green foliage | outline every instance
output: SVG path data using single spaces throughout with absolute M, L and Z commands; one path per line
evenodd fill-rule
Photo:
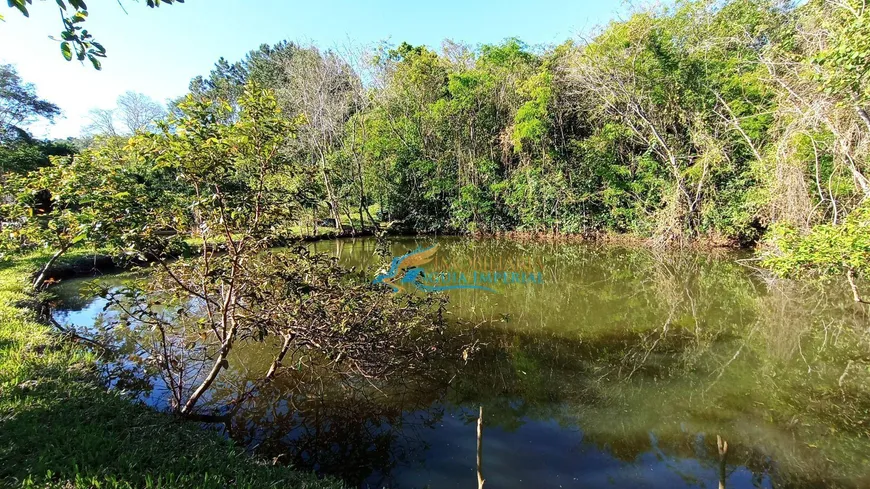
M 68 141 L 49 141 L 19 140 L 0 143 L 0 176 L 11 172 L 16 173 L 25 173 L 49 165 L 51 157 L 72 156 L 78 152 L 78 148 Z
M 16 306 L 29 300 L 25 285 L 28 278 L 48 257 L 38 254 L 21 258 L 13 263 L 0 264 L 0 459 L 0 485 L 5 487 L 78 488 L 254 488 L 273 486 L 311 488 L 342 488 L 340 482 L 254 459 L 220 435 L 202 428 L 197 422 L 184 423 L 130 400 L 119 390 L 107 390 L 95 364 L 96 356 L 80 345 L 64 340 L 34 318 L 32 312 Z M 80 252 L 68 258 L 86 261 L 94 259 Z
M 761 239 L 769 226 L 781 222 L 818 224 L 847 215 L 869 191 L 866 135 L 853 126 L 867 123 L 867 10 L 853 0 L 838 3 L 818 0 L 791 7 L 767 0 L 687 1 L 638 10 L 625 20 L 615 21 L 583 44 L 568 43 L 543 51 L 512 38 L 476 49 L 446 41 L 443 52 L 406 43 L 381 46 L 370 59 L 349 60 L 335 53 L 288 42 L 261 46 L 236 63 L 220 58 L 209 75 L 191 81 L 191 97 L 175 103 L 176 117 L 192 109 L 212 134 L 163 151 L 195 155 L 205 146 L 204 159 L 238 158 L 218 145 L 212 153 L 209 139 L 229 140 L 218 132 L 237 123 L 246 86 L 252 82 L 275 92 L 282 119 L 297 127 L 298 137 L 275 142 L 274 151 L 292 163 L 292 171 L 275 173 L 266 185 L 288 189 L 285 205 L 315 222 L 326 214 L 337 223 L 354 211 L 364 224 L 364 211 L 376 203 L 383 219 L 423 231 L 491 232 L 514 229 L 636 233 L 665 242 L 711 237 L 749 246 Z M 245 189 L 245 170 L 217 167 L 213 178 Z
M 706 2 L 682 2 L 671 8 L 643 11 L 622 22 L 615 22 L 584 46 L 566 44 L 539 55 L 514 38 L 473 51 L 437 55 L 428 49 L 404 44 L 377 57 L 384 79 L 365 118 L 369 132 L 365 141 L 366 189 L 391 218 L 410 221 L 416 228 L 488 232 L 515 228 L 569 232 L 610 231 L 689 238 L 711 233 L 749 244 L 760 238 L 765 202 L 758 199 L 757 153 L 772 132 L 775 91 L 759 60 L 773 33 L 766 25 L 777 22 L 782 11 L 764 2 L 734 1 L 712 10 Z
M 0 65 L 0 142 L 4 143 L 18 139 L 28 140 L 29 136 L 22 127 L 38 118 L 43 118 L 51 120 L 61 113 L 57 105 L 39 98 L 33 85 L 22 81 L 15 68 L 11 64 Z
M 74 157 L 51 157 L 51 164 L 22 175 L 9 175 L 8 188 L 14 189 L 15 200 L 0 207 L 4 218 L 9 222 L 0 241 L 13 249 L 46 248 L 62 253 L 77 243 L 87 243 L 95 247 L 106 247 L 120 251 L 132 251 L 155 239 L 156 234 L 167 226 L 177 230 L 182 222 L 170 219 L 155 221 L 149 218 L 157 214 L 168 214 L 176 197 L 171 177 L 142 160 L 130 155 L 120 142 L 116 142 L 89 149 Z
M 64 28 L 61 32 L 60 39 L 51 38 L 60 43 L 61 54 L 67 61 L 71 61 L 73 57 L 82 62 L 87 59 L 97 71 L 102 69 L 101 59 L 106 57 L 106 49 L 82 26 L 88 16 L 88 8 L 84 0 L 55 0 L 59 10 Z M 29 17 L 28 5 L 32 5 L 32 0 L 8 0 L 9 7 L 16 8 L 24 17 Z M 158 7 L 162 4 L 184 3 L 184 0 L 146 0 L 147 6 L 151 8 Z
M 233 153 L 232 139 L 266 135 L 281 167 L 263 183 L 273 194 L 285 190 L 280 206 L 293 210 L 270 222 L 272 233 L 290 216 L 296 220 L 376 223 L 363 214 L 376 203 L 381 219 L 422 231 L 495 232 L 515 229 L 569 232 L 630 232 L 665 242 L 709 237 L 747 245 L 757 242 L 771 225 L 783 223 L 816 225 L 845 217 L 870 190 L 866 177 L 868 136 L 855 128 L 866 104 L 866 12 L 857 3 L 816 1 L 785 7 L 769 0 L 687 1 L 637 11 L 627 19 L 613 22 L 583 44 L 568 43 L 542 51 L 513 38 L 474 49 L 447 41 L 442 52 L 406 43 L 381 46 L 370 59 L 350 60 L 336 53 L 286 42 L 261 46 L 236 63 L 220 58 L 209 76 L 192 80 L 190 95 L 173 106 L 176 119 L 163 129 L 161 150 L 146 149 L 148 137 L 136 141 L 141 158 L 158 162 L 167 174 L 193 175 L 169 155 L 194 163 L 209 184 L 221 183 L 236 196 L 251 190 L 254 167 L 240 163 L 258 159 L 258 155 Z M 274 92 L 281 114 L 239 124 L 246 87 L 252 83 Z M 281 120 L 293 127 L 298 137 L 280 138 Z M 235 210 L 239 222 L 251 216 L 249 211 Z
M 550 132 L 551 126 L 549 115 L 550 104 L 553 98 L 552 77 L 548 72 L 542 72 L 531 77 L 520 85 L 518 93 L 529 100 L 519 107 L 514 118 L 515 122 L 512 137 L 514 144 L 514 150 L 519 153 L 523 151 L 523 141 L 534 144 L 541 145 L 546 144 L 546 137 Z
M 438 301 L 389 297 L 326 259 L 295 250 L 288 256 L 265 255 L 264 250 L 295 232 L 301 219 L 317 221 L 328 213 L 337 226 L 355 210 L 361 226 L 370 207 L 378 209 L 380 220 L 399 221 L 413 230 L 482 233 L 514 230 L 574 233 L 626 232 L 676 243 L 709 236 L 751 245 L 768 233 L 770 251 L 764 263 L 780 275 L 866 275 L 870 270 L 870 224 L 867 117 L 870 40 L 867 10 L 853 0 L 838 3 L 816 0 L 790 7 L 769 0 L 688 0 L 641 11 L 609 25 L 589 41 L 541 51 L 512 38 L 475 49 L 447 42 L 443 52 L 406 43 L 379 48 L 363 74 L 336 53 L 286 42 L 258 48 L 236 63 L 220 58 L 208 77 L 197 77 L 156 132 L 139 134 L 127 141 L 112 137 L 74 156 L 59 146 L 32 141 L 19 127 L 36 117 L 54 117 L 57 107 L 38 98 L 9 66 L 0 71 L 4 142 L 0 149 L 4 196 L 0 212 L 0 248 L 9 255 L 37 248 L 53 251 L 40 276 L 66 251 L 86 245 L 154 261 L 161 269 L 149 280 L 118 295 L 114 305 L 127 307 L 123 320 L 154 324 L 177 350 L 148 353 L 171 380 L 176 409 L 188 415 L 225 365 L 234 342 L 278 335 L 318 366 L 335 364 L 366 375 L 381 375 L 409 357 L 424 358 L 437 333 Z M 98 70 L 106 51 L 82 28 L 88 13 L 82 1 L 57 1 L 65 22 L 60 47 L 65 59 L 90 60 Z M 172 263 L 181 242 L 197 244 L 200 258 Z M 513 361 L 534 379 L 540 367 L 533 357 L 519 356 Z M 211 381 L 177 370 L 179 364 L 209 372 Z M 81 475 L 84 487 L 95 474 L 69 469 L 58 480 Z M 15 432 L 36 440 L 30 423 Z M 27 16 L 28 0 L 9 2 Z M 174 308 L 157 308 L 158 293 Z M 204 341 L 188 348 L 191 333 Z M 149 8 L 172 1 L 147 1 Z
M 294 177 L 295 170 L 291 161 L 279 151 L 287 141 L 294 137 L 296 123 L 281 116 L 274 93 L 249 83 L 238 99 L 240 110 L 236 121 L 231 124 L 220 123 L 234 110 L 226 101 L 190 96 L 178 105 L 178 113 L 161 123 L 161 133 L 142 134 L 131 139 L 128 150 L 134 157 L 154 163 L 159 171 L 175 176 L 176 182 L 183 190 L 175 193 L 184 205 L 155 208 L 148 217 L 152 225 L 187 232 L 192 224 L 203 234 L 217 233 L 224 236 L 244 232 L 250 234 L 252 239 L 262 239 L 291 217 L 297 208 L 295 193 L 281 187 Z
M 851 213 L 842 223 L 818 225 L 808 233 L 802 233 L 795 228 L 783 225 L 775 228 L 771 233 L 770 240 L 774 250 L 765 260 L 765 265 L 780 275 L 796 275 L 817 274 L 825 276 L 841 276 L 849 272 L 866 275 L 870 270 L 870 202 L 866 202 Z
M 870 102 L 870 12 L 862 2 L 855 0 L 845 0 L 846 8 L 836 11 L 834 18 L 828 19 L 832 28 L 838 31 L 829 47 L 819 53 L 814 60 L 822 69 L 818 75 L 824 90 L 831 94 L 841 94 L 848 103 L 866 107 Z

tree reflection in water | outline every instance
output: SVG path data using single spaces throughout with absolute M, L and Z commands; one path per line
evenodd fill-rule
M 445 261 L 460 267 L 480 254 L 533 257 L 546 274 L 544 286 L 506 288 L 496 295 L 463 290 L 451 295 L 450 312 L 465 323 L 480 324 L 473 334 L 480 348 L 467 362 L 461 358 L 445 360 L 428 370 L 397 374 L 384 381 L 289 369 L 242 403 L 225 424 L 228 435 L 268 459 L 339 476 L 360 487 L 468 487 L 476 478 L 476 426 L 481 406 L 485 414 L 483 444 L 486 487 L 623 486 L 673 487 L 722 484 L 729 487 L 856 487 L 870 480 L 870 433 L 865 421 L 870 410 L 870 344 L 867 307 L 852 302 L 847 290 L 816 288 L 791 282 L 771 281 L 734 262 L 740 256 L 687 252 L 658 254 L 646 250 L 584 245 L 522 244 L 491 240 L 469 241 L 440 238 Z M 220 405 L 246 391 L 268 365 L 278 345 L 252 342 L 236 352 L 229 373 L 208 402 Z M 339 254 L 345 263 L 367 269 L 383 264 L 373 255 L 374 241 L 313 244 Z M 429 242 L 403 241 L 394 242 L 394 254 Z M 717 435 L 728 442 L 727 453 L 720 454 Z M 158 382 L 148 400 L 154 405 L 160 389 Z

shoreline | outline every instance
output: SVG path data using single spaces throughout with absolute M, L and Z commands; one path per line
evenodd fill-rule
M 273 483 L 274 479 L 290 482 L 290 487 L 341 487 L 339 482 L 318 478 L 314 474 L 298 473 L 287 467 L 267 468 L 253 455 L 246 453 L 231 441 L 202 429 L 193 421 L 181 420 L 132 401 L 121 393 L 106 389 L 94 367 L 98 360 L 95 352 L 57 331 L 38 318 L 39 299 L 26 293 L 27 278 L 36 273 L 38 262 L 47 258 L 44 252 L 14 259 L 0 266 L 0 330 L 0 365 L 4 364 L 4 357 L 19 357 L 22 364 L 30 361 L 26 352 L 52 350 L 63 352 L 59 360 L 65 371 L 76 370 L 76 378 L 71 378 L 63 373 L 44 374 L 33 371 L 15 381 L 9 381 L 0 373 L 0 427 L 9 432 L 7 417 L 13 419 L 27 412 L 27 407 L 9 406 L 8 395 L 18 396 L 25 403 L 39 391 L 33 388 L 43 382 L 61 385 L 76 385 L 75 391 L 85 393 L 86 399 L 80 399 L 69 390 L 62 394 L 52 393 L 62 400 L 61 404 L 72 403 L 78 407 L 65 415 L 68 421 L 51 433 L 42 434 L 37 426 L 45 421 L 41 415 L 37 424 L 26 423 L 21 429 L 27 430 L 36 444 L 61 443 L 51 439 L 80 426 L 86 426 L 88 431 L 103 431 L 99 419 L 117 419 L 119 424 L 107 432 L 114 437 L 125 438 L 127 426 L 137 426 L 144 418 L 165 428 L 165 433 L 148 440 L 162 447 L 170 440 L 180 436 L 197 438 L 197 443 L 222 445 L 207 456 L 226 457 L 228 453 L 235 462 L 221 462 L 223 466 L 243 470 L 249 465 L 263 471 L 252 477 L 250 487 Z M 455 233 L 389 233 L 389 237 L 455 236 L 476 239 L 504 239 L 525 242 L 552 243 L 591 243 L 651 247 L 650 239 L 634 235 L 533 233 L 514 231 L 510 232 L 472 235 Z M 54 281 L 122 272 L 142 263 L 121 264 L 110 255 L 98 251 L 73 250 L 50 269 L 48 276 Z M 82 441 L 84 459 L 74 475 L 45 463 L 61 486 L 65 477 L 78 477 L 95 465 L 105 441 L 92 448 Z M 339 239 L 371 238 L 375 233 L 369 232 L 334 232 L 285 240 L 274 245 L 279 246 Z M 173 469 L 183 474 L 191 470 L 179 461 L 180 468 L 170 469 L 168 474 L 159 466 L 137 466 L 138 475 L 149 474 L 153 477 L 173 477 Z M 18 465 L 14 460 L 9 469 L 0 470 L 0 484 L 21 475 L 22 465 L 31 462 L 25 454 Z M 670 249 L 703 250 L 741 249 L 740 247 L 715 245 L 707 243 Z M 184 487 L 224 487 L 226 478 L 212 484 L 180 483 Z M 12 442 L 5 434 L 0 434 L 0 449 Z M 137 480 L 135 474 L 124 474 L 120 480 Z M 182 461 L 188 455 L 181 453 L 172 456 Z M 29 473 L 34 477 L 41 477 L 40 473 Z M 15 321 L 8 317 L 26 318 Z
M 702 236 L 686 242 L 670 242 L 658 243 L 651 237 L 628 233 L 611 233 L 605 232 L 583 233 L 562 233 L 523 231 L 506 231 L 494 233 L 483 233 L 471 236 L 480 237 L 491 237 L 526 242 L 555 243 L 598 243 L 624 245 L 675 250 L 716 250 L 725 249 L 747 251 L 754 251 L 757 247 L 753 245 L 744 245 L 732 239 L 712 236 Z
M 318 489 L 341 489 L 342 482 L 258 458 L 216 433 L 202 428 L 196 421 L 182 420 L 134 401 L 117 390 L 107 388 L 96 368 L 98 354 L 40 321 L 35 310 L 37 298 L 27 292 L 28 278 L 47 255 L 43 253 L 20 257 L 0 265 L 0 486 L 61 488 L 84 487 L 127 488 L 132 487 L 213 488 L 236 487 L 240 488 L 283 487 Z M 83 263 L 106 265 L 105 258 L 75 249 L 60 265 L 69 273 L 82 270 Z
M 667 243 L 663 245 L 653 242 L 652 238 L 634 234 L 596 233 L 558 233 L 515 231 L 507 231 L 495 233 L 478 233 L 474 234 L 443 232 L 396 232 L 386 234 L 387 238 L 416 237 L 436 237 L 440 236 L 479 239 L 502 239 L 525 243 L 560 244 L 599 244 L 629 246 L 677 251 L 681 250 L 694 251 L 736 251 L 753 252 L 757 250 L 757 246 L 743 246 L 733 240 L 711 237 L 701 238 L 685 243 Z M 96 276 L 127 271 L 143 263 L 134 263 L 133 266 L 120 264 L 110 255 L 97 252 L 89 253 L 73 258 L 68 258 L 53 266 L 47 272 L 47 278 L 51 280 L 63 280 Z M 375 233 L 369 229 L 355 232 L 334 232 L 277 240 L 272 247 L 284 247 L 302 243 L 375 237 Z M 215 244 L 215 249 L 220 250 L 223 244 Z M 195 254 L 200 252 L 195 246 L 191 251 Z

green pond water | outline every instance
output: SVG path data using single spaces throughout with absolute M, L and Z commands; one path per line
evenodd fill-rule
M 823 286 L 771 280 L 751 267 L 748 254 L 672 252 L 587 244 L 529 244 L 498 240 L 425 238 L 392 240 L 393 256 L 438 243 L 436 258 L 424 267 L 429 277 L 443 272 L 457 280 L 461 272 L 468 284 L 493 271 L 518 273 L 516 283 L 487 283 L 494 290 L 449 290 L 448 318 L 459 321 L 479 347 L 475 354 L 427 371 L 397 375 L 386 381 L 310 378 L 302 371 L 285 375 L 245 403 L 235 416 L 214 427 L 262 457 L 340 477 L 355 487 L 435 488 L 476 487 L 479 468 L 487 488 L 650 487 L 870 487 L 870 318 L 867 307 L 853 303 L 842 284 Z M 238 345 L 230 365 L 207 402 L 220 406 L 268 369 L 278 345 L 268 340 Z M 62 300 L 55 317 L 84 329 L 101 319 L 105 302 L 81 292 L 83 280 L 72 280 L 55 288 Z M 343 264 L 365 270 L 372 278 L 389 260 L 376 254 L 374 239 L 312 242 L 311 250 L 336 255 Z M 167 401 L 160 379 L 126 374 L 121 361 L 106 368 L 112 383 L 160 409 Z M 483 408 L 481 465 L 477 463 L 477 419 Z M 717 435 L 728 443 L 724 458 L 717 450 Z M 120 286 L 124 276 L 99 279 Z

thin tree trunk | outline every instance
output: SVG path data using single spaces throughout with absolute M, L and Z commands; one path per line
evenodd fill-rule
M 291 334 L 284 335 L 284 339 L 282 347 L 279 353 L 271 365 L 269 370 L 264 378 L 264 381 L 269 381 L 273 379 L 285 356 L 289 349 L 291 343 L 295 335 Z
M 850 170 L 852 172 L 853 178 L 862 191 L 865 197 L 870 197 L 870 183 L 860 170 L 856 164 L 854 160 L 849 154 L 844 151 L 844 158 L 848 161 Z
M 58 251 L 54 253 L 47 263 L 43 266 L 38 276 L 34 280 L 31 287 L 35 290 L 39 290 L 39 289 L 43 284 L 47 277 L 49 271 L 58 258 L 70 248 L 72 244 L 67 244 L 62 246 Z
M 868 130 L 870 130 L 870 116 L 866 110 L 862 107 L 858 106 L 856 106 L 856 111 L 867 127 Z
M 849 285 L 853 294 L 853 298 L 854 302 L 859 303 L 869 303 L 862 299 L 858 291 L 858 289 L 854 279 L 854 271 L 851 267 L 846 274 Z
M 224 341 L 221 346 L 218 356 L 215 360 L 211 369 L 205 379 L 196 389 L 179 412 L 184 415 L 190 414 L 198 401 L 201 397 L 209 388 L 216 378 L 226 363 L 228 355 L 231 350 L 236 333 L 236 326 L 234 321 Z
M 364 209 L 367 216 L 371 222 L 373 226 L 374 229 L 377 230 L 380 228 L 380 225 L 376 220 L 370 213 L 367 206 L 364 206 Z
M 353 222 L 352 219 L 350 208 L 348 205 L 345 209 L 345 212 L 349 222 L 353 234 L 356 234 L 356 227 Z M 339 226 L 339 230 L 343 232 L 342 226 Z
M 479 416 L 477 426 L 477 471 L 478 489 L 483 489 L 485 481 L 483 477 L 482 464 L 482 429 L 483 409 L 481 404 L 479 411 Z
M 320 150 L 322 176 L 323 178 L 332 217 L 335 221 L 337 229 L 340 229 L 341 222 L 340 213 L 337 200 L 333 191 L 326 167 L 325 155 Z
M 720 460 L 719 467 L 719 489 L 726 489 L 726 459 L 728 447 L 727 441 L 723 440 L 721 436 L 717 435 L 717 446 Z
M 316 236 L 317 234 L 317 215 L 316 208 L 315 206 L 312 210 L 312 236 Z

